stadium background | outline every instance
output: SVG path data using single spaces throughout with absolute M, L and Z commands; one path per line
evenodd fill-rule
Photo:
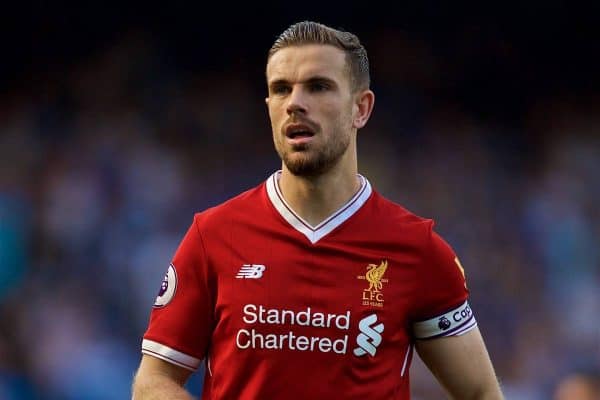
M 600 108 L 597 6 L 569 6 L 560 1 L 515 3 L 493 2 L 470 9 L 427 1 L 404 6 L 350 3 L 303 3 L 192 5 L 174 2 L 167 5 L 99 3 L 73 5 L 26 1 L 3 8 L 0 62 L 0 399 L 125 399 L 140 356 L 140 341 L 152 303 L 171 256 L 194 213 L 259 183 L 278 167 L 265 108 L 264 64 L 266 52 L 277 35 L 292 22 L 309 18 L 358 33 L 370 53 L 376 107 L 369 125 L 359 133 L 359 168 L 381 193 L 419 214 L 436 219 L 438 229 L 459 254 L 467 274 L 474 309 L 508 399 L 525 400 L 549 399 L 553 386 L 568 370 L 600 366 Z M 424 367 L 416 360 L 412 372 L 414 399 L 437 399 L 443 396 Z M 202 379 L 196 374 L 188 387 L 198 394 Z

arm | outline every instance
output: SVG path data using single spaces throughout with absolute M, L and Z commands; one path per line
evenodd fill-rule
M 133 400 L 192 400 L 193 398 L 183 387 L 188 378 L 191 374 L 191 371 L 167 362 L 153 356 L 143 355 L 140 366 L 135 377 L 133 388 Z
M 502 400 L 503 397 L 488 354 L 479 330 L 475 327 L 463 335 L 446 337 L 428 340 L 416 340 L 416 347 L 418 354 L 440 383 L 450 395 L 450 399 L 473 400 Z

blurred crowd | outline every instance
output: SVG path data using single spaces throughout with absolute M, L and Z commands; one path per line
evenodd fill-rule
M 258 184 L 279 168 L 264 102 L 266 92 L 260 64 L 249 73 L 244 62 L 217 70 L 176 69 L 157 43 L 137 31 L 77 62 L 43 75 L 0 96 L 0 399 L 127 399 L 150 309 L 175 248 L 196 213 Z M 559 379 L 577 368 L 600 368 L 600 100 L 564 92 L 533 97 L 517 120 L 504 123 L 496 118 L 486 118 L 442 93 L 446 82 L 465 82 L 476 75 L 464 65 L 447 65 L 436 61 L 436 50 L 396 32 L 381 32 L 368 48 L 373 66 L 373 87 L 377 97 L 374 114 L 367 127 L 359 132 L 359 169 L 382 194 L 422 216 L 435 219 L 437 229 L 456 250 L 465 268 L 473 307 L 508 400 L 548 400 Z M 441 398 L 441 391 L 417 358 L 412 367 L 412 391 L 416 400 Z M 200 392 L 201 372 L 188 384 L 192 393 Z M 505 51 L 506 60 L 518 68 L 518 61 Z

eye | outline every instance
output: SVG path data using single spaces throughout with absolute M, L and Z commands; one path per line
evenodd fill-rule
M 323 82 L 314 82 L 310 84 L 309 88 L 311 92 L 320 92 L 325 91 L 329 89 L 329 85 Z
M 291 89 L 289 86 L 285 85 L 274 85 L 273 87 L 272 85 L 271 91 L 273 94 L 278 95 L 288 94 L 291 90 Z

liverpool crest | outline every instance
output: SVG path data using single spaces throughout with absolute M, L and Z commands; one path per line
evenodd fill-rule
M 383 288 L 383 283 L 387 283 L 388 279 L 383 277 L 388 267 L 388 260 L 383 260 L 379 265 L 375 264 L 371 264 L 367 265 L 365 275 L 357 276 L 357 279 L 366 280 L 368 283 L 368 287 L 362 291 L 362 305 L 379 307 L 383 307 L 384 299 L 382 290 Z

